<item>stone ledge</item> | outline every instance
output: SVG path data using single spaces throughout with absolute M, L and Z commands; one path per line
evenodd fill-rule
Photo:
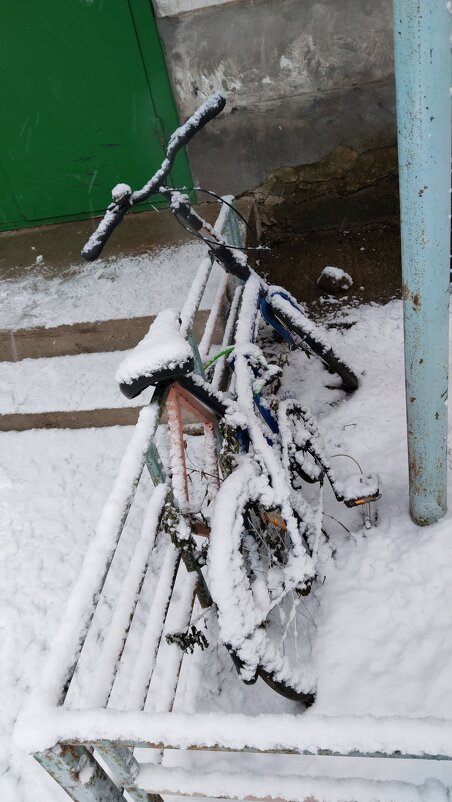
M 399 208 L 397 152 L 396 146 L 384 146 L 360 152 L 346 146 L 339 146 L 321 160 L 292 167 L 283 167 L 271 173 L 267 180 L 253 192 L 262 228 L 268 232 L 270 238 L 288 236 L 295 231 L 299 233 L 317 230 L 357 226 L 375 223 L 399 221 Z

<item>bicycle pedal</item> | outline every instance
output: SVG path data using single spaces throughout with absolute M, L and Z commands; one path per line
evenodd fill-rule
M 377 474 L 352 474 L 343 481 L 335 483 L 335 489 L 338 496 L 344 503 L 349 508 L 361 506 L 376 501 L 381 497 L 380 486 L 380 481 Z

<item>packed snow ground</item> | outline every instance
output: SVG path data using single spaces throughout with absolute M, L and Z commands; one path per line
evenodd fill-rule
M 421 530 L 412 523 L 407 512 L 407 466 L 404 394 L 401 301 L 382 306 L 371 305 L 342 311 L 343 320 L 352 326 L 333 334 L 336 346 L 361 376 L 361 387 L 346 399 L 340 391 L 325 389 L 325 373 L 296 353 L 285 370 L 284 381 L 317 414 L 330 454 L 351 454 L 367 470 L 381 474 L 384 495 L 378 505 L 378 526 L 364 533 L 357 518 L 346 517 L 340 505 L 330 507 L 331 515 L 347 524 L 350 534 L 332 520 L 329 527 L 336 554 L 328 564 L 318 612 L 313 656 L 317 679 L 317 698 L 313 713 L 340 716 L 360 715 L 452 718 L 450 667 L 452 663 L 452 566 L 451 513 L 437 525 Z M 31 759 L 9 745 L 10 734 L 20 706 L 39 674 L 48 644 L 64 612 L 64 605 L 131 430 L 120 427 L 98 431 L 36 431 L 0 434 L 1 547 L 4 579 L 0 592 L 4 647 L 1 660 L 3 753 L 0 798 L 12 802 L 59 802 L 66 798 Z M 178 710 L 205 712 L 301 712 L 295 703 L 285 701 L 260 684 L 248 689 L 238 681 L 227 656 L 211 637 L 209 650 L 185 659 L 176 704 Z M 313 776 L 391 778 L 420 783 L 434 776 L 452 789 L 452 766 L 445 762 L 399 761 L 396 766 L 377 760 L 289 757 L 285 763 L 287 774 L 298 770 Z M 236 768 L 245 766 L 256 773 L 272 773 L 273 756 L 216 756 L 214 767 Z M 202 768 L 206 764 L 205 754 L 166 754 L 164 764 Z M 425 800 L 445 800 L 445 788 L 429 781 L 425 787 Z M 336 457 L 346 473 L 348 459 Z M 137 521 L 142 509 L 138 500 Z

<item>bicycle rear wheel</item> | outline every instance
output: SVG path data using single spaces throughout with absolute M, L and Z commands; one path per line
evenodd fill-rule
M 314 569 L 305 537 L 308 527 L 288 505 L 276 506 L 268 499 L 269 482 L 253 461 L 247 457 L 224 481 L 216 499 L 211 531 L 208 564 L 208 583 L 210 592 L 217 607 L 221 639 L 230 652 L 241 679 L 247 683 L 254 683 L 259 675 L 272 689 L 288 698 L 311 706 L 315 697 L 315 684 L 310 663 L 315 629 L 316 594 L 312 584 Z

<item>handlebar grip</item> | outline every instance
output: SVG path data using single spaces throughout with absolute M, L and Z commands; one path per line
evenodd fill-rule
M 82 249 L 81 254 L 86 261 L 91 262 L 97 259 L 100 255 L 113 230 L 119 225 L 128 210 L 132 205 L 130 199 L 131 191 L 109 206 L 104 216 L 98 226 Z
M 163 183 L 164 179 L 168 176 L 174 162 L 175 157 L 179 150 L 187 144 L 208 122 L 214 118 L 224 109 L 226 102 L 224 96 L 217 92 L 201 105 L 185 123 L 174 131 L 169 140 L 166 154 L 166 158 L 159 169 L 141 190 L 135 191 L 132 195 L 131 200 L 133 204 L 140 203 L 148 199 L 153 192 L 158 191 Z
M 160 194 L 168 201 L 172 213 L 176 215 L 179 213 L 182 218 L 187 225 L 195 234 L 201 231 L 206 222 L 193 210 L 188 201 L 188 196 L 182 193 L 177 190 L 173 190 L 168 188 L 162 187 L 160 190 Z
M 186 123 L 176 130 L 170 138 L 168 151 L 171 151 L 173 146 L 177 144 L 177 149 L 184 146 L 188 143 L 195 133 L 202 129 L 205 125 L 221 113 L 226 104 L 226 99 L 220 92 L 216 92 L 192 114 Z
M 169 202 L 173 214 L 180 216 L 191 230 L 196 234 L 200 232 L 204 229 L 211 232 L 211 239 L 206 239 L 201 237 L 209 246 L 209 250 L 222 265 L 226 272 L 232 274 L 244 282 L 249 278 L 251 271 L 245 256 L 239 249 L 230 248 L 221 236 L 210 227 L 190 206 L 187 196 L 182 194 L 178 191 L 165 188 L 161 188 L 160 192 Z

